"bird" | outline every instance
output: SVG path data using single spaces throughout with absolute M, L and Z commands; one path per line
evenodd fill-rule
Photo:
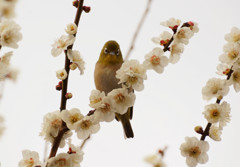
M 118 85 L 119 79 L 116 78 L 116 71 L 120 68 L 124 61 L 122 55 L 119 44 L 115 41 L 114 40 L 110 40 L 105 43 L 102 49 L 98 60 L 96 63 L 94 73 L 94 80 L 96 88 L 100 91 L 104 91 L 106 95 L 114 89 L 123 87 L 119 83 Z M 125 136 L 125 137 L 129 138 L 133 138 L 134 134 L 131 126 L 130 119 L 132 119 L 133 113 L 133 107 L 129 107 L 127 112 L 125 114 L 121 115 L 115 112 L 115 116 L 116 120 L 121 122 L 124 130 Z

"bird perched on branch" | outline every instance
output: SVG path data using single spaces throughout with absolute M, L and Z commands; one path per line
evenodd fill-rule
M 116 41 L 111 40 L 105 43 L 102 49 L 98 60 L 95 66 L 94 77 L 95 84 L 96 88 L 100 91 L 104 91 L 107 94 L 113 90 L 114 89 L 123 87 L 119 83 L 118 85 L 119 80 L 116 77 L 116 72 L 121 66 L 123 62 L 122 54 L 119 45 Z M 125 114 L 121 115 L 117 113 L 115 113 L 115 118 L 122 123 L 123 128 L 126 136 L 128 138 L 133 138 L 134 136 L 132 128 L 130 123 L 130 119 L 132 119 L 132 117 L 133 107 L 129 107 L 127 112 Z

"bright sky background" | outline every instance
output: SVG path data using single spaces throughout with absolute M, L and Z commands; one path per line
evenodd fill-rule
M 210 77 L 219 77 L 215 74 L 219 56 L 222 52 L 222 48 L 225 43 L 224 36 L 234 26 L 240 27 L 239 17 L 240 13 L 240 0 L 203 0 L 199 1 L 193 0 L 171 0 L 165 1 L 153 0 L 151 10 L 137 40 L 135 49 L 129 59 L 137 59 L 142 63 L 145 54 L 152 50 L 156 46 L 150 40 L 153 36 L 157 36 L 167 28 L 160 26 L 160 22 L 175 16 L 183 22 L 192 21 L 198 22 L 200 30 L 190 41 L 178 63 L 174 65 L 168 65 L 163 74 L 158 74 L 152 71 L 148 71 L 148 79 L 145 83 L 145 89 L 141 92 L 136 92 L 137 99 L 134 108 L 134 117 L 131 122 L 135 135 L 133 139 L 124 140 L 122 126 L 117 122 L 103 123 L 100 130 L 86 145 L 84 159 L 81 166 L 86 167 L 104 166 L 125 167 L 141 167 L 150 166 L 143 161 L 144 156 L 153 154 L 160 148 L 169 146 L 164 159 L 168 167 L 186 167 L 185 158 L 180 155 L 179 147 L 184 141 L 185 136 L 192 136 L 201 137 L 192 130 L 197 124 L 205 127 L 207 123 L 202 114 L 205 105 L 215 101 L 206 102 L 202 98 L 201 89 Z M 20 70 L 19 78 L 16 83 L 6 82 L 4 92 L 4 96 L 0 103 L 0 114 L 4 116 L 6 128 L 5 134 L 0 140 L 0 160 L 3 167 L 16 167 L 21 158 L 21 151 L 25 149 L 38 151 L 42 160 L 45 141 L 39 135 L 43 118 L 46 113 L 55 111 L 59 108 L 60 100 L 60 93 L 54 89 L 58 81 L 54 73 L 64 65 L 64 54 L 56 58 L 51 56 L 51 44 L 62 35 L 67 24 L 73 22 L 75 15 L 75 11 L 71 0 L 19 0 L 17 7 L 17 13 L 16 22 L 20 24 L 22 28 L 23 40 L 19 43 L 20 47 L 13 53 L 12 66 Z M 145 7 L 147 0 L 100 0 L 85 0 L 85 5 L 91 6 L 92 11 L 88 14 L 83 13 L 80 22 L 76 42 L 73 48 L 80 51 L 86 63 L 85 75 L 80 76 L 78 71 L 70 72 L 69 89 L 73 94 L 73 98 L 68 101 L 67 109 L 77 107 L 85 114 L 90 110 L 88 98 L 91 90 L 95 88 L 93 78 L 94 66 L 103 45 L 107 40 L 115 40 L 119 42 L 123 55 L 127 52 L 133 34 Z M 240 136 L 239 132 L 240 122 L 240 108 L 239 104 L 240 96 L 231 88 L 229 95 L 223 99 L 231 104 L 232 112 L 231 123 L 224 129 L 221 142 L 216 142 L 207 137 L 210 144 L 209 159 L 207 164 L 198 166 L 207 167 L 233 167 L 239 165 Z M 73 144 L 81 144 L 80 140 L 74 138 Z M 2 49 L 1 55 L 6 50 Z

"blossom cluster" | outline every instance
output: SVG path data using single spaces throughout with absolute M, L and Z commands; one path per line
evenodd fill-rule
M 80 52 L 76 50 L 68 49 L 68 47 L 74 43 L 75 39 L 75 35 L 77 32 L 77 28 L 76 24 L 72 23 L 70 23 L 69 25 L 68 23 L 66 30 L 65 28 L 65 33 L 66 31 L 67 35 L 63 35 L 57 40 L 55 42 L 52 46 L 51 54 L 55 57 L 60 55 L 61 53 L 65 51 L 66 54 L 71 63 L 69 67 L 71 70 L 75 70 L 77 68 L 79 69 L 81 76 L 84 72 L 85 67 L 85 63 L 84 61 L 80 55 Z M 65 69 L 61 69 L 56 72 L 57 79 L 63 80 L 67 78 L 67 73 Z
M 84 153 L 82 152 L 80 147 L 75 146 L 70 142 L 68 143 L 69 147 L 69 151 L 66 153 L 60 153 L 55 157 L 53 157 L 47 160 L 47 162 L 46 162 L 48 167 L 80 167 L 80 163 L 82 162 Z M 45 164 L 40 161 L 38 153 L 34 151 L 27 150 L 23 150 L 22 153 L 23 159 L 19 162 L 18 166 L 21 167 L 43 167 L 47 165 Z
M 2 47 L 7 47 L 14 48 L 14 49 L 18 48 L 18 44 L 17 44 L 22 38 L 22 36 L 20 32 L 20 26 L 14 22 L 15 21 L 5 19 L 1 22 L 0 23 L 0 49 L 4 48 Z M 13 53 L 12 51 L 6 53 L 0 57 L 0 81 L 2 81 L 7 78 L 9 78 L 15 80 L 16 78 L 16 70 L 10 68 L 10 60 Z
M 133 60 L 125 61 L 121 67 L 116 74 L 116 78 L 120 79 L 119 83 L 128 88 L 132 87 L 135 91 L 140 91 L 144 89 L 143 81 L 147 79 L 146 70 L 151 69 L 159 73 L 163 73 L 165 67 L 170 63 L 176 63 L 179 61 L 181 53 L 183 52 L 184 46 L 188 44 L 190 38 L 199 30 L 197 23 L 193 22 L 187 22 L 183 24 L 180 28 L 178 28 L 181 23 L 181 21 L 177 19 L 172 18 L 160 24 L 167 27 L 173 31 L 173 36 L 170 32 L 165 31 L 158 37 L 151 38 L 153 42 L 164 47 L 165 48 L 156 47 L 151 51 L 145 55 L 145 60 L 141 65 L 138 60 Z M 166 51 L 170 52 L 169 58 L 164 55 Z
M 152 69 L 159 73 L 163 72 L 165 66 L 169 63 L 169 59 L 164 54 L 164 52 L 172 50 L 170 55 L 180 55 L 184 49 L 177 47 L 186 44 L 190 37 L 192 37 L 197 28 L 197 24 L 192 22 L 184 23 L 182 27 L 178 30 L 179 22 L 175 19 L 171 19 L 165 23 L 173 30 L 173 34 L 168 43 L 164 44 L 164 48 L 157 47 L 145 56 L 145 60 L 142 64 L 135 60 L 125 61 L 116 73 L 116 78 L 119 79 L 119 84 L 121 84 L 123 88 L 118 88 L 113 90 L 107 94 L 98 90 L 92 90 L 91 94 L 89 98 L 90 102 L 89 106 L 93 108 L 87 115 L 83 115 L 78 108 L 64 109 L 60 112 L 59 110 L 45 115 L 44 117 L 42 130 L 39 134 L 47 141 L 53 144 L 55 139 L 57 138 L 60 132 L 62 133 L 63 124 L 66 124 L 67 129 L 62 136 L 59 147 L 61 148 L 65 146 L 66 140 L 73 134 L 72 131 L 75 131 L 79 139 L 86 140 L 90 135 L 99 132 L 101 122 L 112 122 L 118 114 L 122 115 L 127 113 L 129 107 L 133 107 L 136 97 L 132 90 L 140 91 L 144 89 L 143 81 L 147 79 L 147 69 Z M 64 52 L 70 62 L 69 69 L 73 70 L 77 68 L 80 70 L 80 74 L 83 74 L 85 64 L 78 51 L 73 51 L 72 46 L 75 40 L 75 35 L 77 31 L 77 26 L 74 24 L 69 24 L 66 29 L 67 34 L 60 37 L 52 46 L 51 54 L 55 57 Z M 77 162 L 78 165 L 81 161 L 73 160 L 69 154 L 61 153 L 54 157 L 49 159 L 47 167 L 61 164 L 64 166 L 68 166 L 72 163 Z M 63 82 L 68 76 L 68 71 L 65 69 L 61 69 L 56 72 L 57 78 L 61 80 L 56 87 L 57 91 L 62 89 Z M 68 93 L 64 96 L 68 99 L 72 97 L 72 93 Z M 160 164 L 160 159 L 154 159 L 154 164 Z M 176 44 L 176 47 L 171 46 Z M 163 49 L 167 47 L 167 50 Z
M 196 132 L 202 135 L 201 139 L 199 140 L 195 137 L 185 137 L 186 142 L 181 145 L 180 149 L 183 156 L 186 157 L 186 162 L 189 167 L 195 167 L 199 163 L 205 163 L 208 161 L 208 157 L 206 153 L 209 149 L 209 145 L 207 141 L 204 141 L 206 136 L 208 136 L 212 139 L 216 141 L 221 141 L 221 136 L 223 128 L 230 122 L 230 104 L 225 101 L 221 102 L 223 97 L 227 95 L 229 91 L 229 87 L 232 85 L 236 92 L 240 92 L 240 33 L 240 29 L 233 27 L 230 33 L 225 35 L 225 39 L 227 43 L 223 48 L 224 53 L 220 55 L 219 59 L 221 63 L 217 67 L 218 73 L 222 76 L 226 76 L 226 79 L 214 78 L 209 79 L 205 85 L 202 90 L 203 99 L 210 101 L 213 97 L 217 99 L 215 103 L 210 104 L 206 105 L 203 114 L 205 118 L 208 122 L 208 124 L 205 130 L 200 126 L 195 127 Z

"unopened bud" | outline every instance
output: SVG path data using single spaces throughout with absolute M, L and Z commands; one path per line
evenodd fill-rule
M 83 6 L 83 8 L 84 12 L 89 13 L 91 9 L 91 7 L 89 6 Z
M 71 99 L 72 97 L 72 93 L 66 93 L 65 97 L 67 98 L 65 99 Z
M 62 87 L 62 81 L 60 81 L 59 80 L 58 85 L 61 85 Z
M 58 91 L 62 90 L 62 86 L 60 85 L 56 85 L 56 90 L 58 90 Z
M 77 68 L 77 64 L 75 63 L 71 63 L 70 65 L 70 69 L 73 70 L 75 70 Z
M 77 8 L 78 8 L 78 5 L 79 1 L 78 0 L 74 0 L 72 3 L 72 5 Z
M 200 126 L 196 126 L 194 129 L 196 133 L 203 134 L 203 128 Z

